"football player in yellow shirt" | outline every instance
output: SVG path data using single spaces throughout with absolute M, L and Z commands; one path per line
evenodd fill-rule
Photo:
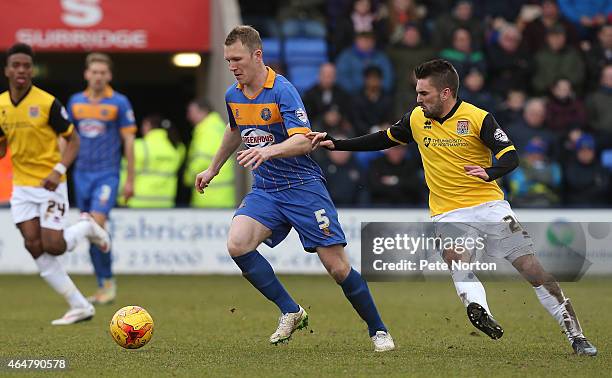
M 25 246 L 34 259 L 42 277 L 55 291 L 66 299 L 70 307 L 63 317 L 53 321 L 52 325 L 65 325 L 91 319 L 95 312 L 94 308 L 83 296 L 71 280 L 58 260 L 58 256 L 74 248 L 79 241 L 86 238 L 106 251 L 110 248 L 110 239 L 107 232 L 89 218 L 65 229 L 69 207 L 66 182 L 66 170 L 74 160 L 79 149 L 79 137 L 69 120 L 66 110 L 54 96 L 32 85 L 33 65 L 33 51 L 29 45 L 18 43 L 7 50 L 5 75 L 8 79 L 9 90 L 0 94 L 0 158 L 4 157 L 9 145 L 13 170 L 13 193 L 11 199 L 11 211 L 14 221 L 24 238 Z M 58 136 L 65 140 L 65 147 L 62 155 L 59 148 Z
M 418 106 L 388 129 L 371 134 L 345 140 L 337 140 L 324 133 L 308 133 L 314 146 L 318 144 L 328 149 L 352 151 L 380 150 L 412 142 L 417 144 L 422 158 L 427 185 L 430 191 L 429 203 L 431 219 L 436 225 L 436 233 L 444 236 L 449 228 L 475 231 L 480 235 L 487 235 L 486 252 L 495 257 L 502 257 L 509 261 L 533 287 L 540 302 L 561 326 L 575 352 L 584 355 L 597 355 L 597 350 L 585 337 L 572 306 L 553 276 L 545 271 L 536 257 L 531 239 L 518 221 L 495 180 L 518 166 L 518 156 L 512 143 L 491 114 L 458 98 L 459 78 L 455 68 L 447 61 L 439 59 L 423 63 L 415 69 L 417 100 Z M 493 317 L 487 303 L 485 289 L 472 270 L 453 269 L 451 273 L 457 292 L 467 309 L 468 317 L 474 326 L 494 339 L 501 338 L 503 330 Z M 453 261 L 466 261 L 470 256 L 446 248 L 441 255 L 449 267 Z M 492 152 L 498 162 L 492 164 Z

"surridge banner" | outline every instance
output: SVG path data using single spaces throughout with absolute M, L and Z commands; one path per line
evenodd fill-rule
M 208 51 L 210 46 L 210 0 L 183 0 L 179 1 L 159 0 L 44 0 L 11 0 L 0 2 L 0 13 L 2 17 L 0 24 L 0 49 L 5 49 L 16 42 L 23 42 L 32 45 L 36 51 L 145 51 L 149 52 L 178 51 Z

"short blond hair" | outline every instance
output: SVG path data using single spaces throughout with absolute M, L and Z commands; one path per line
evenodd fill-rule
M 97 52 L 93 52 L 93 53 L 88 54 L 85 61 L 86 69 L 89 68 L 90 65 L 94 63 L 104 63 L 108 66 L 109 70 L 112 70 L 112 61 L 110 57 L 106 54 Z
M 245 46 L 252 52 L 258 49 L 262 51 L 262 41 L 258 31 L 250 25 L 240 25 L 231 30 L 227 36 L 225 42 L 225 46 L 229 46 L 239 41 Z

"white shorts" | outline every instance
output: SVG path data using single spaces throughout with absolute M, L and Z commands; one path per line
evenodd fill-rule
M 436 225 L 436 235 L 444 237 L 448 236 L 454 238 L 468 236 L 472 238 L 479 237 L 483 238 L 485 247 L 484 251 L 487 255 L 498 258 L 504 258 L 511 262 L 524 255 L 534 254 L 533 242 L 527 231 L 525 231 L 518 221 L 508 202 L 504 200 L 497 200 L 484 203 L 476 206 L 454 210 L 434 216 L 432 220 Z
M 69 209 L 69 205 L 66 182 L 59 184 L 55 191 L 50 191 L 41 187 L 23 186 L 14 186 L 10 203 L 12 216 L 15 224 L 36 218 L 40 218 L 40 224 L 41 228 L 57 230 L 63 230 L 67 223 Z

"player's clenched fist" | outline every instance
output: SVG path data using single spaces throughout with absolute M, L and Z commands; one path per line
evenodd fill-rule
M 331 150 L 335 149 L 335 146 L 332 140 L 325 140 L 328 134 L 325 132 L 311 132 L 307 134 L 306 133 L 306 137 L 310 139 L 313 147 L 313 150 L 319 147 L 319 146 L 327 149 Z
M 210 168 L 209 168 L 204 171 L 203 171 L 196 176 L 195 185 L 196 190 L 200 193 L 204 193 L 204 188 L 206 188 L 212 180 L 218 173 L 219 172 L 215 172 Z
M 46 177 L 46 178 L 42 180 L 41 185 L 43 187 L 47 190 L 51 191 L 55 191 L 55 190 L 61 181 L 61 174 L 54 170 Z

